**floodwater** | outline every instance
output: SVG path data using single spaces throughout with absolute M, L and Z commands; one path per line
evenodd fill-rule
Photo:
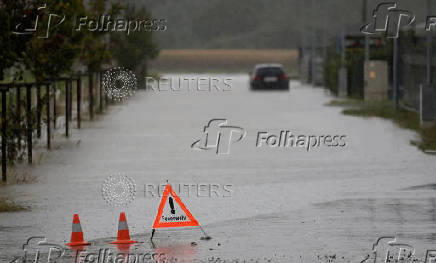
M 381 236 L 396 236 L 398 241 L 412 245 L 421 256 L 428 249 L 436 249 L 436 226 L 435 157 L 423 154 L 409 143 L 418 136 L 410 131 L 400 129 L 389 121 L 376 118 L 358 118 L 341 115 L 341 108 L 324 106 L 332 99 L 324 90 L 292 82 L 290 91 L 273 91 L 251 92 L 248 87 L 248 77 L 244 75 L 215 75 L 221 82 L 226 78 L 231 90 L 188 90 L 184 83 L 179 91 L 170 90 L 140 91 L 129 102 L 111 107 L 108 114 L 84 130 L 73 130 L 70 144 L 48 153 L 41 164 L 32 168 L 32 175 L 38 179 L 34 184 L 4 186 L 0 193 L 32 207 L 31 211 L 0 214 L 0 258 L 9 261 L 22 253 L 21 245 L 31 236 L 45 236 L 50 243 L 63 245 L 70 240 L 72 215 L 79 212 L 85 239 L 94 243 L 88 249 L 95 252 L 102 248 L 118 249 L 106 243 L 116 236 L 119 212 L 125 210 L 132 238 L 141 242 L 129 248 L 131 253 L 155 253 L 180 260 L 207 260 L 219 262 L 333 262 L 360 262 L 371 251 L 373 243 Z M 182 200 L 212 240 L 200 240 L 203 234 L 198 227 L 170 230 L 158 229 L 152 243 L 149 239 L 160 199 L 147 191 L 146 186 L 164 184 L 167 180 L 173 185 L 194 184 L 219 185 L 218 193 L 211 196 L 195 190 L 181 195 Z M 214 150 L 205 151 L 191 148 L 191 144 L 204 136 L 203 129 L 211 119 L 228 119 L 228 125 L 242 127 L 247 135 L 242 141 L 231 143 L 229 155 L 217 155 Z M 297 135 L 345 135 L 345 147 L 318 147 L 308 150 L 303 147 L 255 147 L 258 131 L 279 135 L 281 131 L 289 131 Z M 136 198 L 128 207 L 111 207 L 102 197 L 102 185 L 107 176 L 121 172 L 136 182 Z M 70 263 L 75 253 L 68 253 L 64 261 Z M 225 184 L 231 193 L 222 188 Z

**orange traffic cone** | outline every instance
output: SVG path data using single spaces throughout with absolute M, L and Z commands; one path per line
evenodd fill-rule
M 75 246 L 79 246 L 90 245 L 90 243 L 84 241 L 83 233 L 82 230 L 79 217 L 78 214 L 74 214 L 73 218 L 72 227 L 72 232 L 70 242 L 70 243 L 65 244 L 71 247 Z
M 137 241 L 131 240 L 130 237 L 129 231 L 125 214 L 126 213 L 122 212 L 121 211 L 119 221 L 117 239 L 114 241 L 110 243 L 113 244 L 128 244 L 137 243 Z

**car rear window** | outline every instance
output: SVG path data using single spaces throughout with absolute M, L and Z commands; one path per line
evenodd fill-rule
M 257 75 L 262 75 L 260 76 L 267 75 L 280 75 L 284 74 L 284 72 L 282 68 L 278 67 L 267 67 L 263 68 L 259 68 L 257 71 Z

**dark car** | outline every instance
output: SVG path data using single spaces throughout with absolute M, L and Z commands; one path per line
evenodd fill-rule
M 282 89 L 289 90 L 289 79 L 284 70 L 282 64 L 260 64 L 256 65 L 250 75 L 250 86 L 252 90 L 261 89 Z

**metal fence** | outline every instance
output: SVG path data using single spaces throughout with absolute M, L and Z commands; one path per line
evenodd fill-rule
M 420 110 L 421 97 L 420 92 L 421 87 L 426 84 L 426 67 L 427 63 L 426 44 L 426 37 L 408 36 L 399 38 L 399 80 L 403 103 L 406 107 L 416 111 Z M 431 70 L 432 74 L 432 79 L 436 80 L 436 67 L 433 66 Z M 436 59 L 433 57 L 431 65 L 436 65 Z M 434 39 L 432 43 L 436 43 Z M 435 49 L 434 44 L 432 49 Z
M 84 76 L 88 78 L 87 93 L 89 119 L 93 121 L 95 111 L 103 112 L 104 108 L 108 106 L 108 99 L 104 91 L 102 83 L 103 71 L 97 73 L 75 74 L 69 77 L 51 79 L 50 81 L 38 82 L 30 82 L 26 83 L 22 82 L 6 83 L 0 84 L 1 104 L 1 155 L 2 177 L 3 182 L 7 182 L 7 162 L 12 159 L 11 154 L 12 150 L 19 152 L 26 151 L 27 163 L 32 164 L 33 157 L 34 137 L 36 132 L 36 139 L 41 139 L 41 130 L 45 125 L 46 133 L 46 148 L 51 149 L 53 135 L 53 131 L 57 129 L 57 120 L 60 114 L 57 110 L 57 104 L 61 97 L 64 101 L 65 110 L 62 113 L 65 118 L 64 136 L 68 138 L 70 135 L 71 121 L 73 117 L 73 96 L 76 101 L 75 109 L 77 128 L 81 128 L 83 102 L 84 93 L 82 93 Z M 75 97 L 72 90 L 75 90 Z

